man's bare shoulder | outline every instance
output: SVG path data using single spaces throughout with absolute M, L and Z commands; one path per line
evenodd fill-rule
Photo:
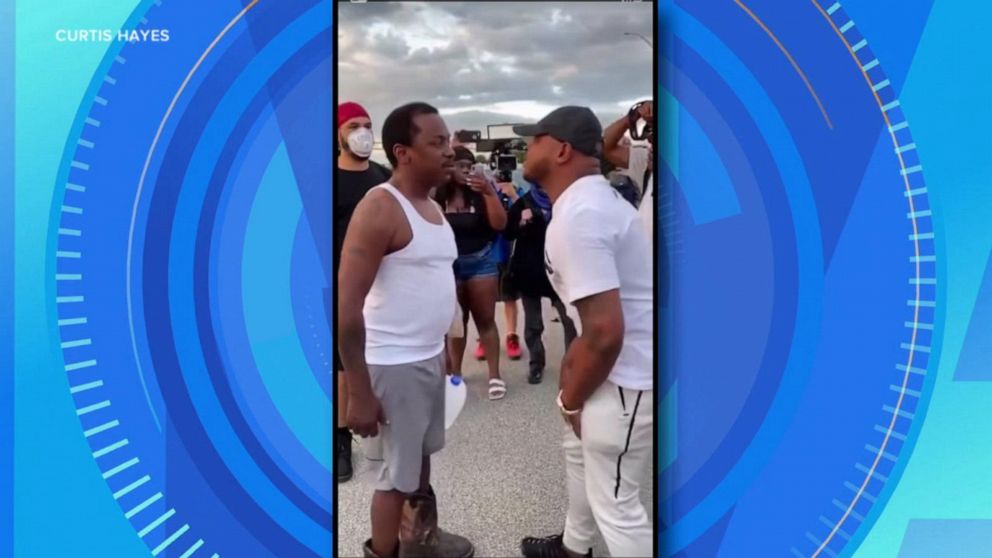
M 384 188 L 374 188 L 367 193 L 357 205 L 353 216 L 352 221 L 368 221 L 362 225 L 378 228 L 393 221 L 388 217 L 395 216 L 397 211 L 403 211 L 398 200 L 388 191 Z

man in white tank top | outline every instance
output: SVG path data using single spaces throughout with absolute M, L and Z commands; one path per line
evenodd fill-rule
M 394 171 L 390 181 L 372 189 L 357 206 L 344 241 L 338 280 L 338 347 L 348 379 L 348 427 L 362 437 L 382 435 L 384 459 L 372 503 L 372 537 L 364 544 L 364 556 L 387 558 L 395 556 L 411 557 L 466 558 L 474 556 L 474 547 L 467 539 L 438 529 L 435 495 L 430 486 L 430 455 L 443 449 L 445 384 L 444 339 L 455 311 L 456 297 L 453 264 L 458 254 L 453 233 L 438 206 L 428 196 L 430 190 L 448 180 L 454 168 L 454 155 L 444 121 L 430 104 L 414 103 L 395 109 L 384 122 L 383 145 Z
M 521 549 L 526 558 L 565 558 L 590 556 L 597 527 L 605 540 L 611 556 L 633 558 L 653 556 L 654 530 L 639 496 L 641 483 L 652 475 L 653 447 L 653 353 L 654 333 L 652 268 L 645 254 L 652 246 L 638 213 L 601 175 L 602 126 L 588 107 L 565 107 L 555 110 L 535 125 L 514 127 L 515 132 L 528 139 L 528 151 L 524 169 L 525 179 L 545 189 L 553 202 L 553 215 L 548 226 L 545 249 L 545 269 L 558 296 L 577 310 L 582 332 L 571 344 L 563 360 L 557 405 L 566 422 L 564 445 L 569 502 L 563 533 L 546 537 L 529 537 L 522 540 Z

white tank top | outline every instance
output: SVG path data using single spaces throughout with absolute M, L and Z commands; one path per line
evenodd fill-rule
M 396 198 L 402 207 L 413 234 L 412 239 L 406 247 L 384 257 L 364 305 L 364 317 L 366 329 L 366 360 L 368 364 L 389 365 L 413 363 L 436 357 L 443 351 L 445 335 L 450 327 L 456 304 L 455 280 L 453 266 L 457 253 L 454 235 L 440 208 L 435 204 L 441 224 L 436 225 L 424 219 L 404 194 L 388 183 L 372 188 L 385 190 Z

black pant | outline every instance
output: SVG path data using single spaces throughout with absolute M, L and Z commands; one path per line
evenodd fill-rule
M 544 328 L 543 321 L 542 298 L 530 295 L 523 295 L 521 298 L 524 312 L 525 326 L 524 337 L 530 356 L 530 372 L 544 371 L 546 362 L 545 349 L 542 338 Z M 558 313 L 564 331 L 565 345 L 566 351 L 577 335 L 574 323 L 568 315 L 564 303 L 555 295 L 551 299 L 552 305 Z

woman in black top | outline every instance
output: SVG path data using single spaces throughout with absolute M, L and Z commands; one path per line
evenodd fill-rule
M 498 264 L 494 251 L 496 234 L 506 226 L 506 213 L 490 180 L 472 171 L 475 158 L 468 149 L 458 145 L 455 149 L 455 171 L 450 182 L 437 189 L 435 199 L 441 206 L 454 233 L 459 255 L 454 265 L 459 304 L 462 310 L 463 324 L 467 324 L 469 312 L 473 317 L 486 352 L 489 371 L 489 399 L 494 400 L 505 397 L 506 385 L 500 376 L 499 363 L 500 352 L 499 337 L 495 320 L 495 308 L 498 290 Z M 449 339 L 449 356 L 453 374 L 460 376 L 466 344 L 466 337 Z

